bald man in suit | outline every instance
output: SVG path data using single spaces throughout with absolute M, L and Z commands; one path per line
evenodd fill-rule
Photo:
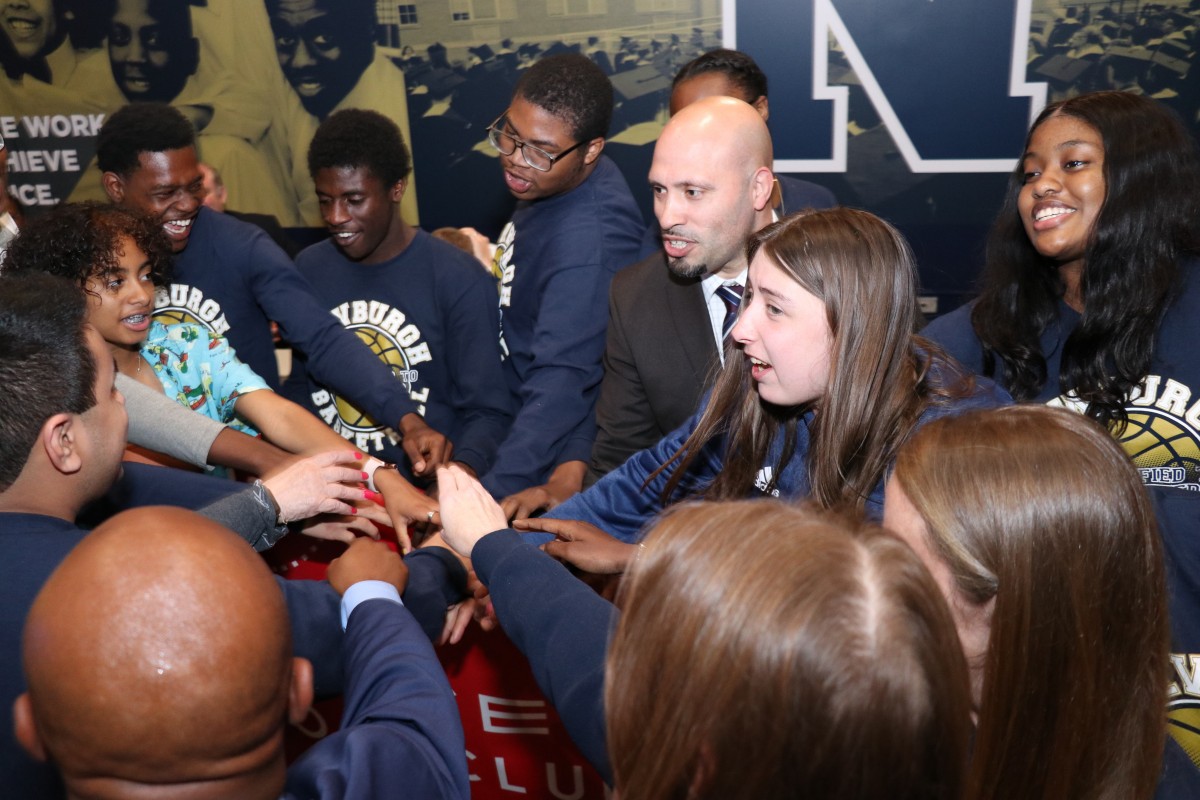
M 610 314 L 604 361 L 605 372 L 597 407 L 597 431 L 587 483 L 591 483 L 677 427 L 695 411 L 702 394 L 721 365 L 725 323 L 736 309 L 730 293 L 741 295 L 747 267 L 743 246 L 748 235 L 772 222 L 772 143 L 766 124 L 754 106 L 732 97 L 712 96 L 686 106 L 671 118 L 657 142 L 649 177 L 663 246 L 661 251 L 615 275 L 610 292 Z

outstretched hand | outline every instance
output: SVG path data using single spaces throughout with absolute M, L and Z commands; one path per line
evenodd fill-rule
M 401 444 L 412 465 L 412 474 L 420 478 L 433 474 L 435 470 L 450 460 L 453 450 L 453 445 L 445 436 L 428 425 L 419 414 L 409 413 L 400 420 L 399 427 L 402 437 Z
M 342 596 L 352 584 L 365 580 L 379 580 L 392 584 L 402 595 L 407 584 L 408 570 L 401 557 L 384 543 L 365 538 L 359 538 L 352 542 L 343 554 L 328 565 L 327 578 L 332 587 Z
M 408 531 L 408 524 L 436 522 L 438 513 L 438 506 L 437 502 L 417 489 L 394 469 L 377 469 L 374 475 L 375 485 L 383 496 L 386 512 L 396 533 L 402 552 L 407 553 L 411 551 L 412 547 Z
M 501 508 L 479 482 L 457 466 L 442 468 L 437 471 L 443 539 L 461 556 L 469 558 L 476 543 L 487 534 L 507 528 L 507 520 Z
M 363 499 L 362 473 L 357 466 L 358 454 L 353 451 L 329 451 L 300 459 L 263 481 L 279 506 L 281 521 L 288 522 L 305 519 L 318 514 L 349 515 L 355 513 L 351 501 Z
M 581 461 L 568 461 L 557 466 L 545 484 L 531 487 L 504 498 L 500 503 L 508 520 L 530 517 L 537 513 L 551 510 L 581 491 L 583 481 L 587 468 L 586 463 Z
M 529 518 L 539 513 L 553 509 L 558 503 L 548 490 L 546 485 L 540 485 L 531 487 L 506 497 L 501 502 L 503 513 L 508 520 Z
M 364 499 L 355 502 L 352 507 L 355 512 L 351 515 L 321 514 L 305 519 L 299 526 L 299 532 L 313 538 L 351 543 L 361 534 L 377 540 L 381 538 L 377 525 L 390 526 L 391 522 L 385 510 L 374 502 Z
M 581 521 L 538 518 L 514 521 L 513 526 L 518 530 L 543 532 L 555 535 L 557 540 L 546 543 L 542 548 L 548 555 L 571 564 L 579 569 L 592 574 L 623 574 L 638 553 L 637 545 L 620 541 L 593 525 Z

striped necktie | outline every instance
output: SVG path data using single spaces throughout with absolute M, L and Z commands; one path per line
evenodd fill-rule
M 726 313 L 722 327 L 722 343 L 728 338 L 736 320 L 744 288 L 740 283 L 726 283 L 717 288 L 716 293 L 726 307 Z

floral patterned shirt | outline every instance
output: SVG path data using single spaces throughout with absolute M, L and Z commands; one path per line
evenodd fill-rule
M 196 324 L 186 323 L 167 325 L 153 321 L 140 352 L 150 364 L 168 396 L 191 409 L 248 434 L 258 436 L 258 431 L 235 417 L 234 409 L 236 397 L 255 391 L 269 388 L 264 380 L 238 359 L 233 348 L 224 337 Z

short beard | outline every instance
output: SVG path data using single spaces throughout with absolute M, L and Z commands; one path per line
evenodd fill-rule
M 671 272 L 678 277 L 692 279 L 706 277 L 709 273 L 707 264 L 689 261 L 684 258 L 672 258 L 668 256 L 667 261 L 668 267 Z

